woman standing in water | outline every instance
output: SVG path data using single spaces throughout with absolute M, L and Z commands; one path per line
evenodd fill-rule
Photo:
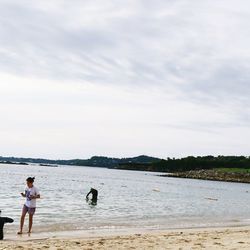
M 27 185 L 27 186 L 25 190 L 25 193 L 21 193 L 22 197 L 26 197 L 26 201 L 23 207 L 20 222 L 20 230 L 18 233 L 18 234 L 22 234 L 23 232 L 23 228 L 25 217 L 28 211 L 29 217 L 29 229 L 28 233 L 32 233 L 31 232 L 33 221 L 33 215 L 35 214 L 36 206 L 36 199 L 40 198 L 40 194 L 38 189 L 33 185 L 35 177 L 29 177 L 26 179 Z

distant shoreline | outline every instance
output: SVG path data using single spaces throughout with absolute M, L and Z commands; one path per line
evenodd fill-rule
M 0 164 L 4 164 L 17 165 L 30 165 L 28 163 L 22 162 L 18 162 L 4 161 L 0 161 Z
M 195 179 L 203 180 L 216 181 L 232 182 L 239 183 L 250 183 L 250 175 L 249 173 L 239 172 L 233 172 L 227 171 L 229 172 L 223 172 L 223 171 L 219 169 L 218 170 L 212 169 L 214 170 L 196 170 L 198 171 L 193 170 L 189 171 L 164 174 L 160 175 L 162 177 L 180 178 Z
M 174 172 L 166 173 L 162 171 L 157 171 L 152 169 L 150 164 L 123 164 L 122 166 L 116 167 L 100 167 L 102 168 L 108 168 L 116 170 L 128 170 L 132 171 L 155 172 L 163 172 L 159 177 L 181 178 L 190 179 L 207 180 L 212 181 L 219 181 L 239 183 L 245 183 L 250 184 L 250 173 L 249 169 L 243 168 L 225 168 L 209 169 L 205 169 L 185 171 L 178 171 Z M 33 163 L 4 161 L 0 161 L 0 166 L 1 164 L 20 165 L 25 165 L 36 164 L 40 166 L 49 167 L 58 167 L 58 165 L 56 164 Z M 100 166 L 92 166 L 86 165 L 86 167 L 98 167 Z M 78 165 L 69 165 L 72 166 L 80 166 Z
M 167 158 L 166 160 L 148 156 L 146 154 L 134 157 L 126 158 L 113 158 L 102 156 L 94 156 L 89 159 L 53 160 L 33 158 L 4 157 L 0 156 L 0 164 L 8 164 L 27 165 L 34 164 L 47 167 L 57 167 L 58 165 L 79 166 L 96 167 L 114 169 L 124 170 L 145 171 L 167 173 L 162 175 L 167 177 L 196 179 L 218 181 L 242 183 L 250 183 L 250 157 L 240 156 L 196 156 L 198 157 L 189 156 L 184 158 L 176 159 Z

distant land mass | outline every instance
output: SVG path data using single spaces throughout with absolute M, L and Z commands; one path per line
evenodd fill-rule
M 174 158 L 161 159 L 144 155 L 128 158 L 113 158 L 102 156 L 94 156 L 89 159 L 54 160 L 34 158 L 4 157 L 0 156 L 0 163 L 25 165 L 28 164 L 40 164 L 40 166 L 47 166 L 66 165 L 100 167 L 124 170 L 151 171 L 156 172 L 163 172 L 168 173 L 160 176 L 176 177 L 179 178 L 187 178 L 224 181 L 241 182 L 250 183 L 250 157 L 242 156 L 196 156 L 198 157 L 190 156 L 178 159 Z
M 115 168 L 119 167 L 120 164 L 134 164 L 145 165 L 160 161 L 160 159 L 158 158 L 142 155 L 140 156 L 128 158 L 113 158 L 102 156 L 94 156 L 89 159 L 82 159 L 60 160 L 54 160 L 38 158 L 30 158 L 10 157 L 6 157 L 0 156 L 0 163 L 10 164 L 17 163 L 26 163 L 46 165 L 50 164 L 57 165 L 66 165 L 83 166 L 100 167 L 111 168 Z

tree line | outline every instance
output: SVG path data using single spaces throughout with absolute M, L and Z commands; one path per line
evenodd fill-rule
M 250 168 L 250 157 L 240 156 L 196 156 L 198 157 L 191 156 L 180 158 L 181 159 L 172 158 L 162 159 L 148 164 L 144 164 L 124 163 L 119 164 L 119 168 L 123 169 L 138 170 L 148 171 L 165 172 L 177 172 L 195 170 L 207 169 L 222 168 Z

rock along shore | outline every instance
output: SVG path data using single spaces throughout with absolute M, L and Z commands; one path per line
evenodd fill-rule
M 246 183 L 250 183 L 250 173 L 242 173 L 226 172 L 222 172 L 218 170 L 193 170 L 189 171 L 172 173 L 162 175 L 160 176 L 167 177 L 185 178 L 198 179 L 207 180 L 220 181 L 233 182 Z

